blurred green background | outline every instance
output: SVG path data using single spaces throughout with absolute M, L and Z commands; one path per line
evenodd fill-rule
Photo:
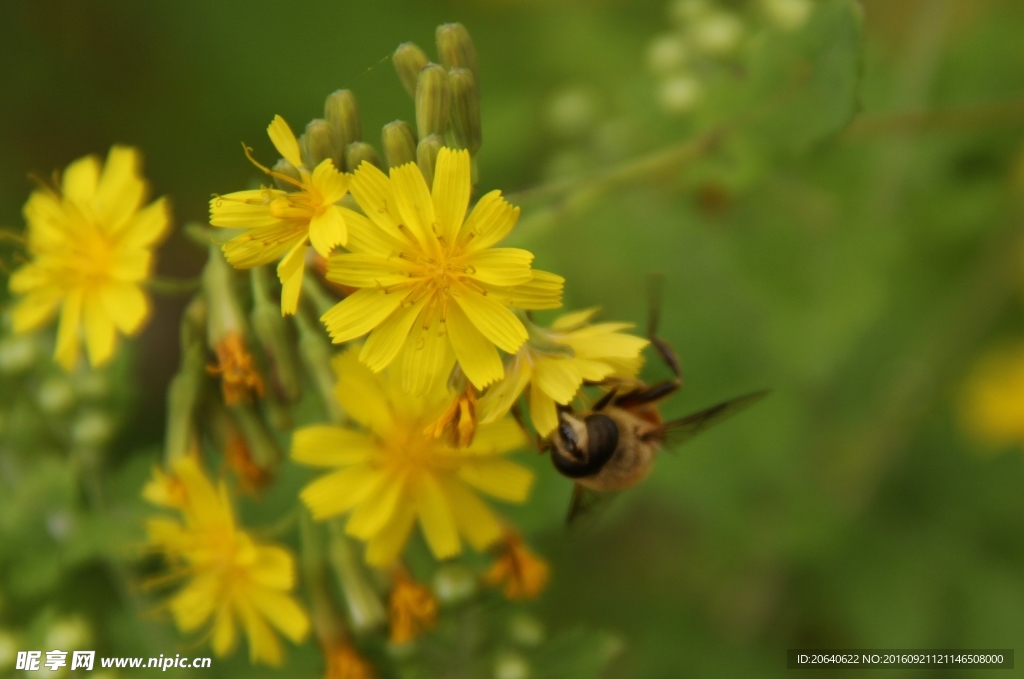
M 552 630 L 584 625 L 613 633 L 624 644 L 605 677 L 783 676 L 787 647 L 1013 648 L 1024 639 L 1024 481 L 1020 453 L 988 450 L 963 433 L 957 409 L 964 374 L 985 347 L 1024 336 L 1020 270 L 1024 229 L 1024 4 L 1013 0 L 866 0 L 861 48 L 850 3 L 823 2 L 803 34 L 766 31 L 757 3 L 728 2 L 765 58 L 705 71 L 706 97 L 689 112 L 666 110 L 663 79 L 650 68 L 652 40 L 671 30 L 671 5 L 659 0 L 483 0 L 271 3 L 264 0 L 160 3 L 8 0 L 0 28 L 0 223 L 19 230 L 30 170 L 44 176 L 80 156 L 123 142 L 141 147 L 155 194 L 172 197 L 176 223 L 204 219 L 210 194 L 238 189 L 255 177 L 239 146 L 243 140 L 265 161 L 274 157 L 264 127 L 278 113 L 297 129 L 321 112 L 324 95 L 345 86 L 360 98 L 366 139 L 376 144 L 381 124 L 414 114 L 388 59 L 396 44 L 412 39 L 432 53 L 434 27 L 458 20 L 471 30 L 481 61 L 484 144 L 479 157 L 481 188 L 516 192 L 548 182 L 563 182 L 555 200 L 523 193 L 524 218 L 512 241 L 535 252 L 537 266 L 566 276 L 566 308 L 602 305 L 605 318 L 645 322 L 647 272 L 665 272 L 662 335 L 678 350 L 687 380 L 684 389 L 665 405 L 666 416 L 678 415 L 755 388 L 772 387 L 772 398 L 661 460 L 647 484 L 624 494 L 600 523 L 573 535 L 561 527 L 571 486 L 540 459 L 537 490 L 529 508 L 510 512 L 553 566 L 553 583 L 534 608 Z M 165 387 L 177 364 L 178 320 L 184 300 L 162 298 L 125 374 L 136 385 L 109 463 L 115 501 L 130 505 L 162 438 Z M 98 647 L 129 654 L 131 617 L 106 619 L 105 593 L 75 594 L 75 582 L 102 580 L 86 557 L 47 548 L 46 559 L 67 561 L 54 589 L 21 595 L 9 559 L 0 573 L 0 622 L 30 625 L 39 611 L 96 613 Z M 724 139 L 699 158 L 594 190 L 575 179 L 613 171 L 627 161 L 677 146 L 723 124 Z M 58 491 L 43 488 L 4 524 L 22 540 L 58 541 L 42 524 Z M 162 275 L 197 274 L 204 254 L 176 233 L 158 255 Z M 778 81 L 772 58 L 786 74 L 805 64 L 809 95 L 788 93 L 792 80 Z M 969 676 L 969 671 L 892 670 L 887 676 Z M 665 369 L 649 360 L 645 375 L 659 377 Z

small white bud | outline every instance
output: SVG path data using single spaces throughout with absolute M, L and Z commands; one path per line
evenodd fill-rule
M 581 88 L 570 88 L 558 93 L 551 99 L 547 107 L 546 118 L 547 125 L 551 132 L 560 138 L 578 138 L 586 134 L 593 125 L 597 116 L 597 106 L 591 93 Z
M 49 415 L 57 415 L 66 411 L 75 401 L 75 391 L 70 382 L 62 376 L 55 376 L 47 379 L 40 384 L 36 393 L 36 398 L 41 409 Z
M 812 0 L 762 0 L 762 6 L 769 19 L 780 28 L 788 31 L 797 30 L 805 24 L 813 8 Z
M 684 75 L 671 78 L 663 83 L 659 92 L 659 98 L 662 105 L 669 112 L 679 114 L 691 111 L 699 101 L 703 93 L 703 88 L 699 80 L 691 76 Z
M 39 354 L 37 345 L 34 337 L 23 335 L 13 335 L 0 340 L 0 372 L 7 374 L 15 374 L 23 372 L 33 365 Z
M 688 63 L 690 58 L 690 50 L 683 37 L 675 34 L 666 34 L 655 38 L 649 43 L 647 51 L 647 63 L 650 70 L 657 74 L 667 74 L 677 71 Z
M 92 410 L 81 413 L 72 426 L 72 439 L 76 444 L 88 447 L 101 446 L 107 442 L 113 433 L 113 424 L 110 417 L 104 412 L 97 410 Z
M 527 660 L 521 654 L 506 651 L 499 654 L 495 660 L 494 679 L 528 679 L 531 674 L 531 669 Z
M 703 53 L 715 57 L 721 57 L 728 56 L 736 50 L 744 34 L 744 25 L 739 18 L 731 14 L 723 12 L 719 12 L 704 17 L 693 24 L 690 35 L 696 48 Z

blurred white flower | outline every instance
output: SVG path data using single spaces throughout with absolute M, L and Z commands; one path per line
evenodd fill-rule
M 700 81 L 692 76 L 682 75 L 668 79 L 662 83 L 659 93 L 660 104 L 669 112 L 679 114 L 691 111 L 700 99 L 703 91 Z
M 676 34 L 665 34 L 655 38 L 649 43 L 647 51 L 647 63 L 650 70 L 657 74 L 670 74 L 677 71 L 688 63 L 690 56 L 690 50 L 683 37 Z
M 762 0 L 763 9 L 771 21 L 784 30 L 795 30 L 801 28 L 806 22 L 813 8 L 812 0 Z
M 739 18 L 732 14 L 724 12 L 717 12 L 704 17 L 693 23 L 691 27 L 690 36 L 696 48 L 703 53 L 715 57 L 721 57 L 728 56 L 736 50 L 744 33 L 744 24 Z

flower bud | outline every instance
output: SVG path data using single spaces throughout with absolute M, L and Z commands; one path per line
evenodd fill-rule
M 493 674 L 494 679 L 528 679 L 531 675 L 531 668 L 527 659 L 522 655 L 516 652 L 506 650 L 501 652 L 496 656 Z
M 292 178 L 297 182 L 301 181 L 301 177 L 299 171 L 290 162 L 283 158 L 280 158 L 271 169 L 275 172 L 286 175 Z M 296 190 L 295 186 L 275 176 L 274 181 L 278 189 L 290 192 Z
M 703 93 L 701 82 L 691 75 L 681 75 L 669 79 L 662 83 L 659 92 L 659 98 L 663 107 L 670 113 L 681 114 L 691 111 L 700 100 Z
M 435 133 L 422 139 L 417 147 L 417 163 L 429 188 L 431 187 L 438 154 L 440 149 L 445 146 L 443 138 Z
M 168 464 L 187 455 L 195 437 L 194 412 L 201 393 L 206 372 L 205 332 L 207 319 L 207 305 L 203 295 L 196 295 L 186 308 L 182 321 L 180 343 L 181 351 L 180 368 L 169 385 L 167 397 L 167 424 L 165 434 L 165 458 Z
M 389 167 L 396 167 L 416 160 L 416 142 L 414 133 L 410 125 L 406 121 L 396 120 L 384 126 L 382 133 L 382 142 L 385 158 Z
M 340 171 L 344 170 L 345 152 L 349 144 L 362 140 L 362 132 L 357 101 L 350 90 L 337 90 L 328 96 L 325 102 L 325 119 L 329 123 L 334 139 L 334 148 L 336 152 L 334 159 L 336 167 Z
M 429 64 L 420 71 L 417 82 L 415 94 L 415 103 L 417 126 L 420 140 L 432 134 L 444 135 L 448 128 L 451 103 L 451 88 L 447 71 L 442 66 L 435 64 Z
M 270 274 L 267 267 L 253 267 L 250 272 L 253 294 L 253 307 L 251 313 L 251 318 L 253 329 L 270 364 L 270 373 L 276 388 L 273 393 L 279 393 L 287 402 L 296 402 L 301 395 L 301 383 L 297 356 L 294 349 L 294 342 L 289 332 L 285 319 L 281 316 L 278 305 L 272 301 L 270 294 Z
M 23 372 L 32 367 L 39 355 L 35 337 L 30 335 L 16 335 L 3 338 L 0 342 L 0 373 L 7 374 L 15 374 Z
M 49 415 L 58 415 L 66 411 L 74 404 L 76 396 L 74 389 L 69 381 L 64 376 L 54 376 L 47 379 L 40 384 L 36 393 L 36 398 L 41 409 Z
M 694 44 L 699 51 L 710 56 L 720 58 L 731 55 L 738 47 L 745 31 L 743 22 L 737 17 L 730 13 L 722 12 L 715 12 L 693 23 L 690 32 L 690 36 Z
M 339 423 L 344 421 L 344 413 L 334 394 L 334 379 L 331 371 L 323 368 L 331 365 L 332 353 L 331 347 L 320 325 L 312 323 L 305 313 L 300 312 L 294 316 L 299 335 L 299 353 L 308 376 L 312 379 L 324 407 L 331 422 Z
M 299 140 L 302 158 L 306 166 L 311 170 L 318 165 L 325 159 L 329 158 L 336 163 L 335 159 L 338 155 L 335 146 L 335 134 L 330 124 L 325 119 L 313 119 L 307 125 L 305 131 Z
M 790 31 L 799 29 L 805 24 L 813 8 L 812 0 L 763 0 L 762 4 L 765 12 L 774 23 L 784 30 Z
M 464 68 L 455 68 L 450 71 L 449 76 L 452 92 L 452 102 L 451 121 L 453 135 L 458 146 L 467 149 L 474 155 L 479 150 L 482 140 L 482 133 L 479 92 L 474 74 L 468 69 Z
M 415 43 L 407 42 L 400 45 L 395 51 L 392 58 L 393 63 L 404 88 L 411 97 L 415 97 L 418 76 L 420 72 L 429 62 L 427 55 Z
M 379 168 L 382 167 L 381 161 L 376 149 L 369 144 L 364 142 L 355 142 L 348 145 L 346 152 L 346 166 L 350 172 L 357 169 L 361 163 L 365 161 L 370 163 Z
M 107 414 L 99 410 L 93 409 L 81 413 L 73 424 L 71 437 L 76 445 L 91 447 L 98 447 L 103 445 L 109 440 L 113 433 L 114 427 L 112 420 Z
M 349 617 L 356 632 L 365 633 L 381 628 L 387 619 L 383 604 L 379 595 L 372 583 L 351 539 L 345 533 L 344 528 L 337 520 L 329 522 L 329 541 L 328 558 L 334 570 L 348 606 Z
M 473 74 L 475 81 L 479 84 L 479 72 L 478 59 L 475 47 L 466 28 L 461 23 L 449 23 L 438 26 L 435 37 L 438 53 L 442 63 L 447 69 L 460 68 L 466 68 Z
M 474 596 L 478 591 L 478 578 L 472 569 L 464 564 L 458 563 L 448 563 L 440 566 L 434 574 L 432 585 L 435 594 L 441 603 L 447 605 L 455 605 L 463 602 Z

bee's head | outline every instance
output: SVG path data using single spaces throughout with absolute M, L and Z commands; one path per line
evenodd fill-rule
M 559 413 L 559 425 L 552 438 L 555 447 L 552 453 L 552 462 L 560 473 L 570 478 L 580 478 L 596 474 L 612 456 L 618 444 L 619 434 L 617 425 L 611 418 L 602 414 L 591 414 L 582 419 L 570 411 L 565 410 Z

